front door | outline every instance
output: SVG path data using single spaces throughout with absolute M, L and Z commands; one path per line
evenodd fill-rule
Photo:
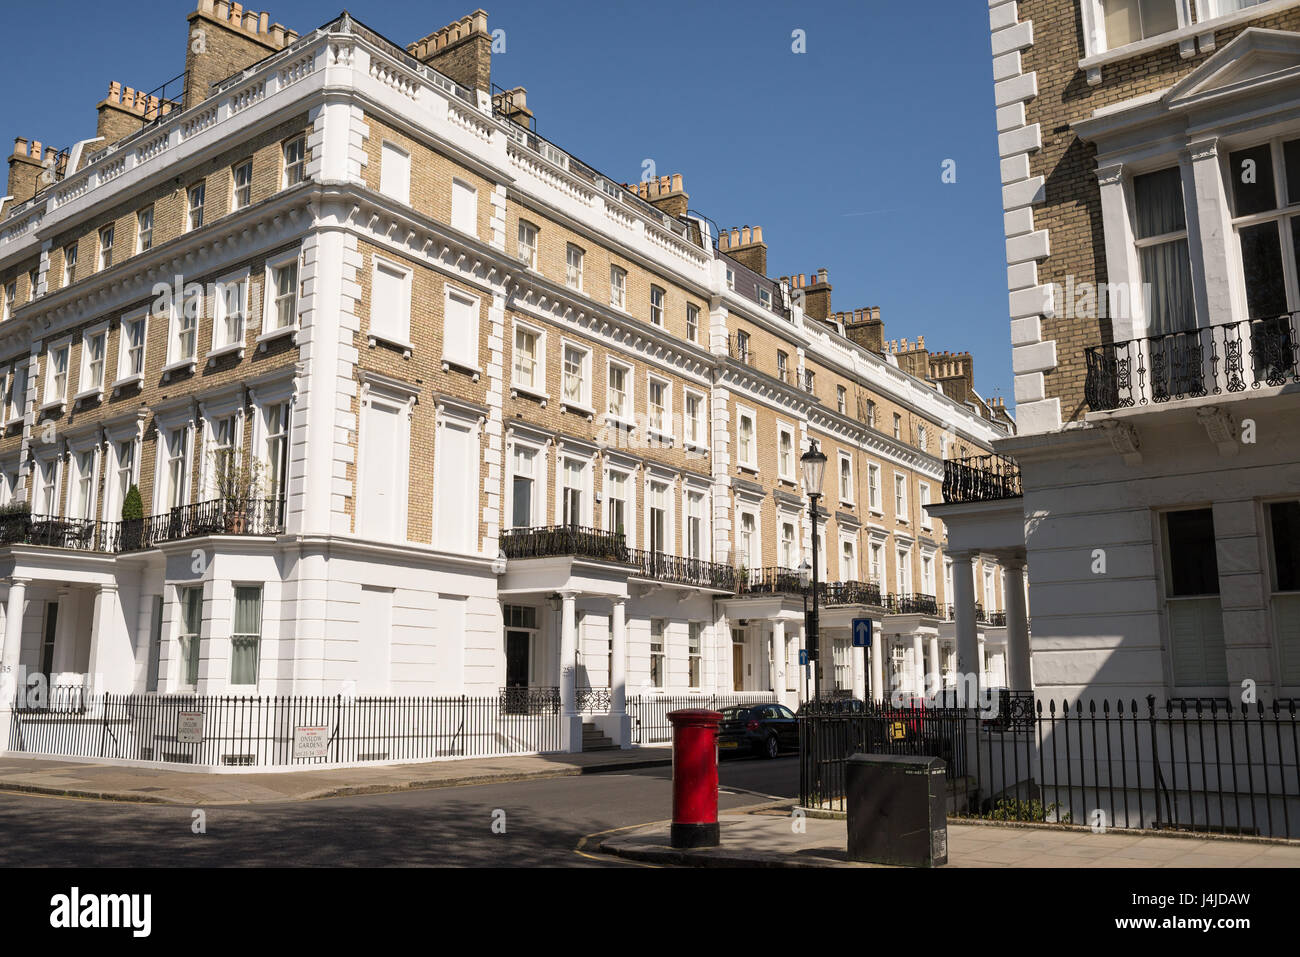
M 737 643 L 733 643 L 733 691 L 740 692 L 744 690 L 744 648 L 743 644 Z
M 527 688 L 529 684 L 529 657 L 530 633 L 525 631 L 507 631 L 506 636 L 506 684 L 508 688 Z

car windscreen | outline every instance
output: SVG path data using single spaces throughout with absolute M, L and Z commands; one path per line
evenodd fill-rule
M 735 707 L 731 707 L 720 709 L 720 713 L 722 716 L 722 722 L 744 720 L 748 717 L 750 709 L 742 707 Z

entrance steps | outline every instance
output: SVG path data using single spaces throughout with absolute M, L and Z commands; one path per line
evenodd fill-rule
M 582 726 L 582 752 L 609 750 L 617 749 L 617 745 L 596 726 L 594 722 L 584 722 Z

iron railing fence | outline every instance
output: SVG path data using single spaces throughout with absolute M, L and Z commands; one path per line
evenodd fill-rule
M 741 705 L 774 703 L 778 700 L 773 692 L 684 695 L 648 695 L 628 696 L 626 703 L 631 729 L 631 743 L 637 745 L 670 743 L 672 739 L 672 727 L 666 716 L 671 712 L 684 709 L 700 709 L 719 710 L 726 707 Z
M 756 594 L 765 595 L 774 594 L 803 595 L 807 590 L 803 583 L 799 572 L 793 569 L 776 566 L 749 569 L 742 567 L 736 571 L 737 586 L 739 594 Z
M 883 597 L 882 604 L 886 611 L 893 614 L 915 614 L 939 617 L 939 608 L 936 596 L 924 594 L 890 594 Z
M 607 687 L 577 687 L 575 691 L 575 710 L 581 713 L 608 713 L 612 710 L 613 702 L 612 688 Z
M 1021 497 L 1023 493 L 1019 465 L 1012 459 L 1005 456 L 990 454 L 956 459 L 945 460 L 942 492 L 944 503 L 969 503 L 1000 500 Z
M 1261 388 L 1300 383 L 1300 323 L 1297 312 L 1273 317 L 1257 318 L 1087 348 L 1086 352 L 1085 400 L 1093 411 L 1107 411 L 1187 398 L 1240 393 Z
M 208 767 L 265 767 L 407 761 L 555 752 L 563 749 L 560 711 L 512 711 L 494 697 L 385 697 L 299 696 L 259 697 L 124 695 L 105 694 L 83 698 L 80 708 L 16 709 L 8 749 L 31 754 L 177 763 Z M 317 728 L 324 754 L 296 753 L 296 731 Z
M 669 555 L 661 552 L 630 549 L 628 553 L 630 562 L 634 567 L 633 575 L 676 584 L 692 585 L 733 592 L 736 587 L 735 569 L 728 565 L 692 558 Z
M 631 554 L 624 535 L 604 530 L 573 525 L 553 526 L 512 528 L 504 531 L 502 537 L 502 549 L 507 559 L 518 559 L 556 557 L 575 557 L 631 565 Z
M 499 705 L 503 714 L 559 714 L 561 705 L 560 687 L 526 686 L 511 686 L 499 688 Z
M 284 529 L 285 499 L 252 499 L 245 501 L 230 499 L 213 499 L 171 509 L 167 512 L 139 520 L 124 520 L 121 524 L 120 551 L 129 551 L 149 548 L 159 543 L 217 534 L 259 536 L 279 535 Z
M 859 605 L 882 606 L 883 602 L 881 590 L 879 583 L 873 582 L 848 581 L 842 582 L 825 583 L 819 593 L 820 601 L 827 607 L 850 605 Z
M 1300 838 L 1300 736 L 1294 699 L 1236 707 L 1222 700 L 1171 701 L 1159 706 L 1152 696 L 1142 706 L 1135 700 L 1061 704 L 1003 692 L 992 716 L 976 710 L 916 707 L 895 710 L 876 702 L 861 713 L 827 714 L 806 707 L 800 714 L 801 756 L 801 799 L 806 805 L 844 810 L 844 763 L 853 752 L 904 753 L 941 757 L 949 762 L 950 808 L 1007 819 L 1128 829 L 1151 828 L 1288 838 Z
M 120 546 L 120 523 L 92 520 L 63 518 L 56 516 L 15 513 L 0 519 L 0 545 L 20 544 L 68 549 L 80 551 L 117 552 Z

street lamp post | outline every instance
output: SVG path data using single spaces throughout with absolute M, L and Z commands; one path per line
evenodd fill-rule
M 801 457 L 801 464 L 804 489 L 810 500 L 810 512 L 812 527 L 812 604 L 806 623 L 808 658 L 814 669 L 814 702 L 821 699 L 821 680 L 818 581 L 818 526 L 817 503 L 821 495 L 827 457 L 820 450 L 816 440 L 810 440 L 808 451 Z
M 806 558 L 800 565 L 798 570 L 800 583 L 803 595 L 803 611 L 805 622 L 804 636 L 805 650 L 806 655 L 811 655 L 811 648 L 808 642 L 809 636 L 808 595 L 812 581 L 812 566 Z M 803 700 L 808 701 L 808 675 L 811 665 L 811 659 L 806 659 L 807 664 L 801 667 L 803 686 Z

